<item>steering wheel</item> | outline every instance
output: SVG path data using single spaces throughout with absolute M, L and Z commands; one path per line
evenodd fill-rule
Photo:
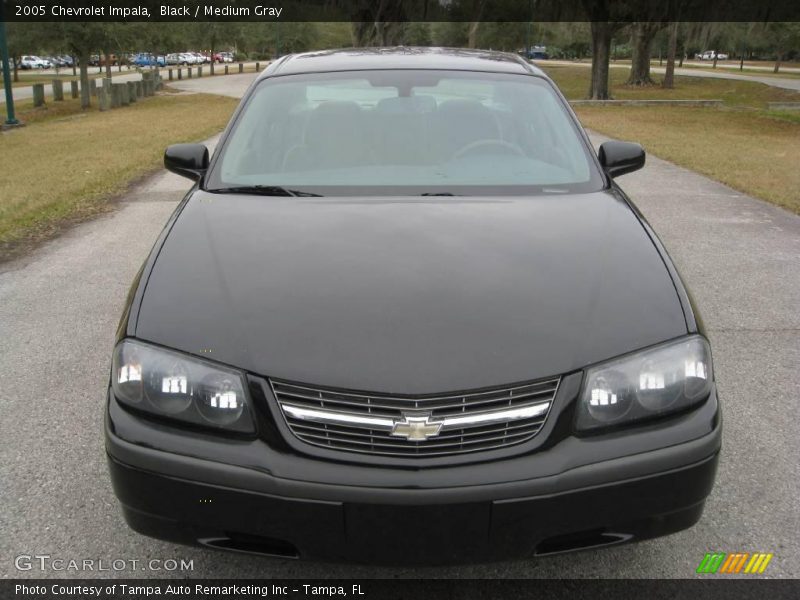
M 504 140 L 496 139 L 483 139 L 472 142 L 461 148 L 453 154 L 452 159 L 459 159 L 481 148 L 492 146 L 508 151 L 518 156 L 525 156 L 524 151 L 518 146 Z

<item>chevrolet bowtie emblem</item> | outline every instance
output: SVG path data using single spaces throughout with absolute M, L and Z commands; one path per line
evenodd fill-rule
M 391 436 L 400 437 L 410 441 L 424 441 L 430 437 L 434 437 L 438 435 L 443 425 L 442 421 L 431 421 L 429 415 L 412 416 L 404 413 L 403 420 L 395 422 L 391 432 Z

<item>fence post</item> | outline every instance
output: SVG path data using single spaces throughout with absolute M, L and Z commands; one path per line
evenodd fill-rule
M 129 103 L 134 103 L 137 101 L 136 86 L 136 82 L 130 81 L 125 83 L 128 89 L 128 95 Z
M 192 67 L 187 67 L 187 77 L 191 79 L 192 77 Z
M 239 72 L 240 74 L 243 73 L 244 69 L 244 64 L 240 62 L 239 65 Z
M 120 83 L 118 84 L 114 84 L 114 87 L 119 89 L 120 103 L 122 107 L 130 105 L 129 90 L 127 83 Z
M 52 81 L 53 97 L 54 101 L 64 101 L 63 88 L 63 81 L 59 79 L 53 79 Z
M 111 108 L 119 108 L 121 105 L 120 88 L 120 84 L 112 84 L 110 88 L 111 94 Z
M 112 79 L 108 77 L 102 79 L 102 89 L 104 90 L 110 103 L 111 97 L 111 93 Z
M 224 65 L 224 74 L 227 75 L 229 74 L 229 67 L 226 63 L 226 65 Z
M 255 71 L 258 72 L 259 72 L 260 68 L 260 62 L 256 62 L 255 65 Z
M 45 105 L 44 90 L 44 84 L 33 84 L 33 103 L 34 107 L 40 107 Z
M 89 86 L 90 94 L 93 98 L 97 96 L 97 92 L 96 79 L 92 78 L 93 79 L 89 79 Z
M 171 69 L 168 69 L 168 77 L 169 81 L 172 81 L 173 79 L 173 69 L 169 68 Z
M 75 99 L 79 97 L 79 85 L 77 80 L 70 80 L 71 98 Z
M 197 71 L 197 76 L 198 78 L 202 77 L 203 71 L 203 66 L 198 66 Z
M 109 98 L 106 89 L 103 87 L 98 90 L 98 98 L 99 108 L 101 112 L 109 110 Z
M 144 82 L 142 81 L 136 81 L 135 83 L 135 87 L 137 99 L 142 98 L 144 95 Z

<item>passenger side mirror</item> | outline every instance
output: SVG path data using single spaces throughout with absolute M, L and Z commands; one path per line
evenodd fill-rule
M 167 148 L 164 155 L 164 165 L 166 169 L 179 175 L 195 180 L 199 180 L 205 173 L 209 164 L 209 153 L 207 148 L 201 144 L 174 144 Z
M 598 157 L 601 164 L 606 173 L 612 178 L 641 169 L 645 165 L 646 153 L 642 146 L 636 143 L 616 141 L 610 141 L 602 144 L 599 149 Z

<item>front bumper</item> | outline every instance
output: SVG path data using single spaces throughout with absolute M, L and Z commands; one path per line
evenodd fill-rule
M 721 423 L 715 391 L 706 403 L 692 412 L 654 426 L 583 440 L 569 437 L 550 448 L 504 460 L 416 470 L 334 463 L 293 454 L 290 450 L 276 451 L 261 441 L 220 441 L 207 436 L 193 436 L 142 420 L 124 410 L 110 396 L 106 427 L 106 443 L 113 486 L 129 525 L 138 532 L 161 539 L 255 553 L 307 559 L 390 564 L 436 564 L 478 562 L 533 556 L 651 538 L 685 529 L 697 522 L 713 485 L 721 443 Z

